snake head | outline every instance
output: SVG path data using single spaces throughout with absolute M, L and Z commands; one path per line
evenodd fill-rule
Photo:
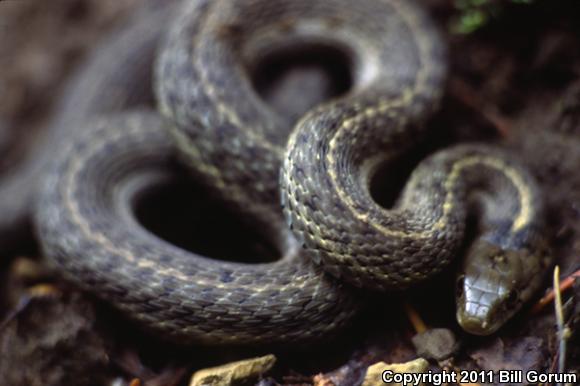
M 465 331 L 477 335 L 489 335 L 495 332 L 521 308 L 524 303 L 528 301 L 541 284 L 545 269 L 549 263 L 549 259 L 543 248 L 514 247 L 507 243 L 500 245 L 486 239 L 481 238 L 474 242 L 462 264 L 462 269 L 457 279 L 456 300 L 457 311 L 456 316 L 458 322 Z

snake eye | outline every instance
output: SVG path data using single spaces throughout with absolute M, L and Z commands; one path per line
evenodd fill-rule
M 464 286 L 465 276 L 463 275 L 461 275 L 457 278 L 456 283 L 456 297 L 459 298 L 463 296 L 464 292 Z
M 517 305 L 519 296 L 518 291 L 514 290 L 511 290 L 508 295 L 506 299 L 506 305 L 507 309 L 513 309 Z

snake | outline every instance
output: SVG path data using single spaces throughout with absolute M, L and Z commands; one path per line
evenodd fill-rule
M 306 342 L 332 336 L 350 324 L 363 302 L 366 291 L 400 291 L 428 280 L 443 271 L 457 255 L 464 254 L 457 279 L 457 321 L 466 331 L 483 336 L 495 332 L 537 292 L 550 261 L 545 229 L 542 192 L 522 162 L 500 146 L 484 144 L 460 144 L 439 151 L 419 162 L 392 208 L 378 205 L 371 192 L 371 181 L 381 168 L 396 164 L 402 155 L 411 151 L 427 130 L 426 121 L 439 105 L 447 74 L 446 48 L 436 26 L 422 7 L 408 0 L 361 0 L 354 5 L 350 0 L 239 0 L 188 0 L 179 5 L 162 39 L 154 33 L 158 47 L 151 81 L 158 106 L 129 108 L 74 122 L 45 171 L 35 205 L 34 222 L 44 256 L 71 281 L 108 302 L 144 328 L 180 344 L 268 344 Z M 170 244 L 143 226 L 134 212 L 141 196 L 163 184 L 184 178 L 176 164 L 188 168 L 187 176 L 203 183 L 229 208 L 262 233 L 279 251 L 278 261 L 254 264 L 216 260 Z M 314 106 L 296 122 L 271 108 L 256 90 L 252 78 L 267 56 L 307 46 L 330 47 L 347 57 L 353 84 L 346 93 Z M 476 235 L 464 252 L 470 217 L 475 217 Z M 119 74 L 130 73 L 132 69 L 117 65 Z M 116 57 L 109 54 L 102 63 L 115 63 Z

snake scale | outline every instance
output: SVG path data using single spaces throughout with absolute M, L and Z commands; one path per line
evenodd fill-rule
M 370 183 L 376 171 L 408 152 L 425 132 L 425 121 L 437 106 L 446 75 L 445 47 L 430 19 L 418 5 L 406 0 L 361 0 L 354 6 L 351 0 L 256 0 L 232 1 L 186 0 L 173 17 L 164 14 L 155 25 L 169 24 L 169 32 L 158 49 L 153 80 L 159 111 L 144 108 L 69 121 L 66 125 L 67 139 L 54 156 L 44 178 L 35 211 L 36 228 L 45 254 L 69 279 L 115 305 L 129 317 L 168 338 L 183 343 L 236 344 L 308 341 L 333 333 L 348 324 L 359 308 L 360 297 L 353 287 L 378 291 L 406 289 L 441 272 L 462 248 L 468 214 L 476 214 L 478 234 L 463 260 L 458 282 L 457 319 L 466 331 L 483 335 L 496 331 L 537 290 L 550 259 L 545 247 L 542 195 L 527 170 L 504 150 L 480 144 L 463 144 L 438 152 L 419 163 L 392 209 L 379 206 L 370 194 Z M 159 238 L 139 224 L 133 209 L 141 194 L 174 177 L 175 154 L 229 206 L 251 221 L 276 246 L 281 258 L 271 263 L 249 264 L 218 261 L 180 249 Z M 342 51 L 348 59 L 353 81 L 348 93 L 313 108 L 295 124 L 269 107 L 258 95 L 251 80 L 252 71 L 273 51 L 312 43 Z M 137 47 L 150 51 L 160 39 L 161 27 L 150 28 L 155 33 L 130 35 L 148 43 L 127 45 L 127 54 L 115 49 L 101 51 L 102 82 L 110 86 L 134 73 L 127 65 L 144 66 Z M 104 110 L 121 110 L 140 104 L 123 102 Z M 81 100 L 83 87 L 76 85 L 75 94 Z

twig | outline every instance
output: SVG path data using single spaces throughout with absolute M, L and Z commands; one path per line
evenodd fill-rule
M 405 302 L 404 305 L 405 310 L 408 318 L 412 325 L 416 333 L 422 333 L 426 331 L 427 330 L 427 326 L 426 325 L 418 313 L 410 304 Z
M 465 82 L 455 77 L 450 83 L 450 90 L 452 95 L 458 100 L 468 107 L 482 115 L 486 120 L 494 126 L 496 130 L 502 137 L 506 137 L 510 131 L 513 124 L 509 119 L 488 107 L 485 106 L 485 104 L 478 95 L 474 89 Z
M 32 299 L 48 297 L 59 295 L 60 293 L 57 288 L 52 285 L 48 284 L 38 284 L 27 289 L 23 295 L 21 295 L 17 304 L 0 323 L 0 331 L 4 330 L 9 324 L 12 321 L 29 305 Z
M 559 281 L 559 266 L 555 266 L 553 278 L 555 291 L 555 309 L 557 325 L 559 346 L 558 353 L 558 373 L 563 374 L 565 370 L 566 348 L 566 342 L 564 320 L 562 304 Z M 561 385 L 561 382 L 556 385 Z
M 555 296 L 556 291 L 552 288 L 548 293 L 541 298 L 531 309 L 531 314 L 535 314 L 539 312 L 554 300 L 556 295 Z M 560 282 L 559 289 L 560 293 L 564 292 L 573 286 L 576 279 L 580 278 L 580 270 L 578 270 L 568 276 Z

